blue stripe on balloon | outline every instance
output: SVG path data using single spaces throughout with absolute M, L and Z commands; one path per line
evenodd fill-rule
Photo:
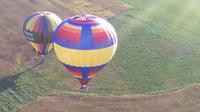
M 88 77 L 89 73 L 93 70 L 99 71 L 103 69 L 107 64 L 108 63 L 99 66 L 91 67 L 78 67 L 65 64 L 61 62 L 67 69 L 72 70 L 80 71 L 81 73 L 83 78 L 81 79 L 85 80 L 90 79 Z
M 37 21 L 41 22 L 39 24 L 40 29 L 39 32 L 41 36 L 40 40 L 41 38 L 41 41 L 42 49 L 39 54 L 41 55 L 45 55 L 46 53 L 46 48 L 48 43 L 46 43 L 47 36 L 46 38 L 46 36 L 48 32 L 48 22 L 46 16 L 39 16 L 37 20 Z
M 46 17 L 47 16 L 42 16 L 41 19 L 42 23 L 41 26 L 42 28 L 42 32 L 48 33 L 48 21 Z
M 98 49 L 96 50 L 109 47 L 115 44 L 113 43 L 115 42 L 111 41 L 105 42 L 101 44 L 95 45 L 91 45 L 95 43 L 91 42 L 93 43 L 87 43 L 83 44 L 81 41 L 82 44 L 76 45 L 78 44 L 74 44 L 70 42 L 67 42 L 61 39 L 56 38 L 55 33 L 53 35 L 53 41 L 52 39 L 53 43 L 55 43 L 62 47 L 67 48 L 81 50 L 93 50 Z M 85 44 L 88 44 L 86 47 Z M 80 40 L 83 41 L 85 40 Z
M 72 70 L 76 70 L 87 69 L 87 68 L 100 70 L 106 66 L 107 64 L 107 63 L 102 65 L 90 67 L 81 67 L 69 65 L 61 62 L 64 66 Z
M 64 40 L 59 39 L 54 36 L 53 37 L 53 43 L 55 43 L 60 46 L 66 48 L 80 50 L 96 50 L 109 47 L 115 44 L 112 42 L 108 43 L 110 42 L 107 42 L 102 44 L 96 45 L 93 47 L 90 46 L 92 45 L 88 46 L 83 46 L 83 44 L 81 45 L 80 43 L 79 45 L 75 44 L 69 42 L 69 43 L 62 41 Z M 92 43 L 88 43 L 86 44 L 90 44 Z M 107 43 L 109 44 L 106 44 Z
M 82 28 L 81 35 L 80 48 L 83 49 L 94 49 L 94 44 L 92 31 L 90 26 L 83 26 Z
M 82 75 L 82 79 L 85 80 L 89 79 L 88 78 L 89 73 L 94 69 L 92 68 L 87 67 L 89 68 L 80 69 Z

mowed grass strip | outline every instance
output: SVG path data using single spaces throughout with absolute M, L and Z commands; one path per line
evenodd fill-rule
M 31 68 L 30 65 L 26 64 L 27 65 L 23 65 L 16 71 L 16 75 L 6 77 L 6 78 L 0 81 L 0 109 L 1 111 L 0 112 L 16 112 L 17 109 L 21 106 L 29 101 L 36 99 L 36 97 L 45 95 L 50 93 L 55 90 L 61 91 L 65 90 L 70 91 L 70 88 L 69 88 L 61 83 L 59 83 L 60 81 L 64 76 L 57 76 L 54 80 L 54 78 L 47 77 L 46 78 L 47 74 L 41 74 L 35 69 L 29 69 Z

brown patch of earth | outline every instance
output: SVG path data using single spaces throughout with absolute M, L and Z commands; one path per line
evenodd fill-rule
M 75 95 L 77 96 L 63 95 L 55 95 L 38 98 L 38 101 L 34 102 L 31 103 L 24 107 L 19 110 L 19 112 L 199 112 L 200 108 L 200 85 L 193 85 L 193 86 L 185 89 L 158 95 L 149 95 L 121 96 L 117 97 L 109 96 L 105 97 L 101 96 L 97 96 L 92 97 L 88 96 L 81 96 Z
M 131 9 L 133 9 L 133 7 L 118 0 L 87 0 L 95 4 L 97 4 L 103 7 L 103 8 L 108 10 L 116 14 L 118 14 L 124 11 Z

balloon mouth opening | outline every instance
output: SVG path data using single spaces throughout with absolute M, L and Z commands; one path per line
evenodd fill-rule
M 90 79 L 85 80 L 83 79 L 78 79 L 81 85 L 87 85 Z

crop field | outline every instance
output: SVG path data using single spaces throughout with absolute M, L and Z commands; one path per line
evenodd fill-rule
M 8 0 L 1 0 L 2 9 L 6 12 L 1 12 L 4 16 L 0 17 L 0 27 L 2 35 L 0 35 L 3 44 L 0 45 L 0 68 L 2 72 L 0 74 L 0 112 L 85 112 L 153 112 L 198 112 L 200 108 L 199 92 L 200 72 L 200 17 L 200 8 L 198 5 L 200 1 L 196 0 L 125 0 L 118 1 L 108 0 L 69 0 L 67 3 L 61 0 L 56 1 L 54 0 L 41 1 L 37 0 L 32 0 L 24 2 L 17 0 L 13 3 Z M 115 28 L 118 34 L 119 43 L 117 52 L 113 59 L 106 69 L 100 72 L 95 78 L 90 81 L 88 93 L 80 93 L 79 86 L 79 82 L 72 76 L 68 74 L 64 68 L 58 61 L 52 51 L 45 59 L 45 63 L 34 62 L 31 58 L 31 46 L 27 43 L 23 36 L 21 26 L 25 17 L 36 11 L 47 10 L 55 12 L 63 19 L 72 15 L 83 13 L 88 13 L 97 15 L 108 19 Z M 13 7 L 7 10 L 6 6 L 10 8 L 13 4 Z M 11 20 L 14 16 L 16 20 Z M 176 89 L 181 89 L 175 92 Z
M 198 83 L 200 80 L 200 57 L 200 49 L 199 51 L 200 43 L 200 35 L 199 28 L 200 12 L 199 14 L 200 8 L 196 5 L 200 3 L 196 0 L 190 0 L 186 1 L 178 0 L 149 0 L 124 0 L 126 3 L 134 5 L 136 10 L 132 10 L 122 14 L 123 15 L 118 16 L 112 21 L 117 30 L 119 34 L 119 46 L 118 53 L 113 61 L 112 66 L 117 67 L 118 72 L 121 72 L 119 76 L 121 80 L 124 84 L 127 91 L 127 93 L 150 93 L 154 91 L 158 91 L 167 90 L 178 88 L 193 83 Z M 124 92 L 124 90 L 120 90 Z

